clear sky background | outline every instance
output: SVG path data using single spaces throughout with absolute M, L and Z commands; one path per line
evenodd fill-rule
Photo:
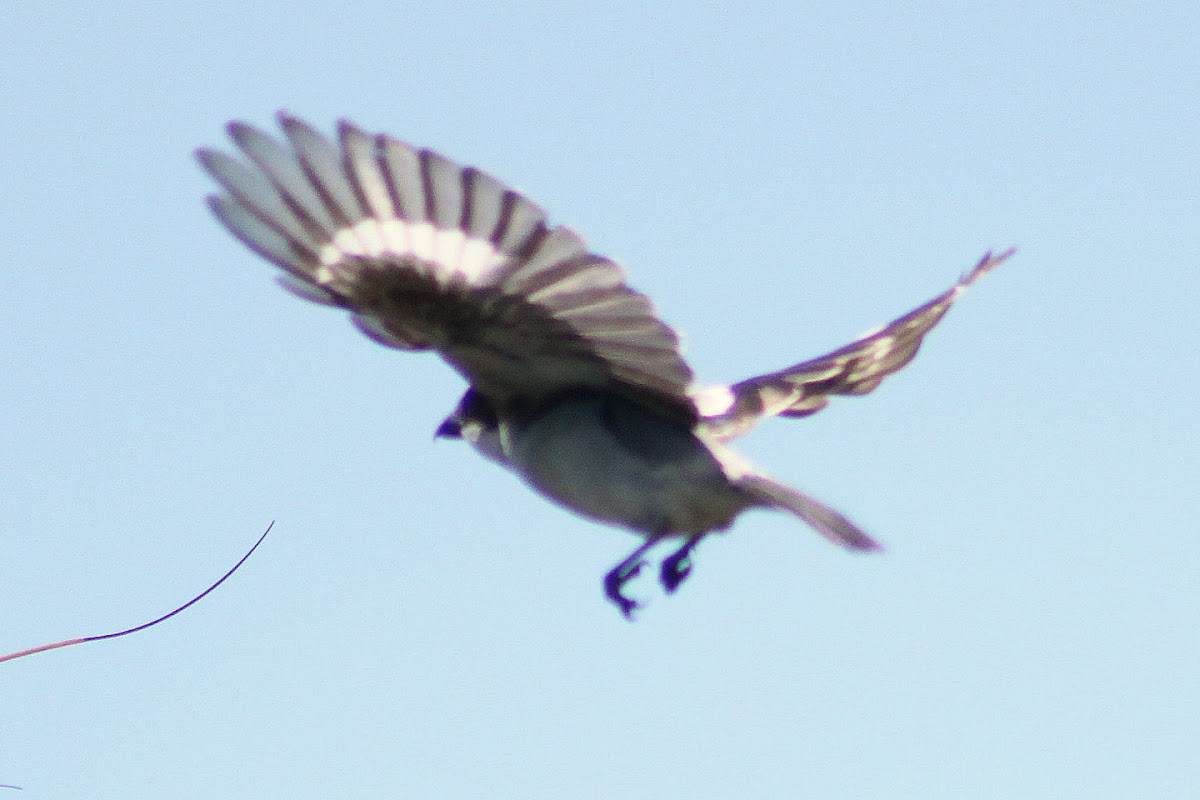
M 135 625 L 187 599 L 229 567 L 274 518 L 273 536 L 229 585 L 180 617 L 137 635 L 0 665 L 0 782 L 25 786 L 19 798 L 788 798 L 1193 798 L 1200 781 L 1200 555 L 1196 493 L 1200 240 L 1200 13 L 1194 3 L 909 3 L 737 5 L 370 2 L 5 2 L 0 10 L 0 220 L 0 652 Z M 756 511 L 700 548 L 693 577 L 671 598 L 647 578 L 632 588 L 647 606 L 632 625 L 601 598 L 600 577 L 638 541 L 555 508 L 459 443 L 431 440 L 463 385 L 437 358 L 389 352 L 357 334 L 339 312 L 301 303 L 272 284 L 273 269 L 226 235 L 202 204 L 211 186 L 190 155 L 196 145 L 224 145 L 228 118 L 268 125 L 283 107 L 328 130 L 343 115 L 509 180 L 624 265 L 682 333 L 701 378 L 723 382 L 782 367 L 840 345 L 943 291 L 988 248 L 1022 248 L 953 308 L 911 367 L 868 398 L 843 400 L 811 420 L 769 422 L 742 444 L 753 460 L 840 508 L 888 546 L 884 555 L 853 558 L 786 516 Z

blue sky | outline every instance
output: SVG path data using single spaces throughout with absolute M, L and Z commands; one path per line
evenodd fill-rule
M 708 4 L 401 3 L 8 3 L 0 11 L 4 245 L 0 303 L 0 652 L 128 627 L 170 609 L 222 573 L 274 518 L 274 534 L 234 580 L 185 615 L 137 635 L 0 665 L 0 782 L 24 786 L 23 798 L 529 797 L 1186 798 L 1200 782 L 1200 571 L 1196 496 L 1200 71 L 1195 4 L 753 4 L 731 11 Z M 943 291 L 987 249 L 1019 245 L 1019 255 L 970 291 L 932 335 L 915 363 L 868 398 L 845 400 L 809 420 L 767 423 L 742 445 L 755 461 L 843 510 L 888 546 L 882 556 L 849 557 L 786 516 L 757 511 L 700 548 L 693 578 L 672 598 L 645 579 L 632 590 L 648 604 L 634 625 L 601 599 L 599 577 L 637 543 L 631 535 L 571 517 L 460 445 L 430 438 L 463 386 L 436 358 L 398 354 L 366 341 L 336 312 L 301 303 L 274 286 L 271 270 L 223 232 L 202 204 L 210 185 L 190 156 L 196 145 L 225 145 L 224 122 L 235 117 L 266 125 L 282 107 L 328 129 L 342 116 L 479 166 L 516 185 L 630 270 L 632 284 L 654 296 L 704 380 L 727 381 L 778 368 L 836 347 Z

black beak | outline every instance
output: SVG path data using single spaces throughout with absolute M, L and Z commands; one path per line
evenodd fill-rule
M 453 417 L 447 417 L 435 431 L 435 438 L 441 438 L 462 439 L 462 427 L 461 422 Z

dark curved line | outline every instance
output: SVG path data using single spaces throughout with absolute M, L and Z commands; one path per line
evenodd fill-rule
M 201 593 L 183 605 L 152 621 L 118 632 L 88 637 L 84 637 L 81 641 L 90 642 L 119 637 L 140 631 L 160 623 L 180 613 L 198 602 L 216 589 L 230 577 L 246 562 L 268 535 L 273 527 L 275 521 L 272 521 L 264 532 L 256 542 L 242 558 L 220 578 Z
M 263 542 L 275 524 L 273 520 L 261 536 L 244 556 L 221 577 L 200 594 L 170 612 L 151 621 L 122 631 L 94 636 L 70 639 L 39 646 L 0 656 L 0 663 L 6 662 L 37 653 L 71 646 L 76 644 L 120 637 L 143 630 L 158 624 L 178 614 L 195 604 L 215 590 L 240 568 Z M 1 784 L 0 788 L 20 788 Z

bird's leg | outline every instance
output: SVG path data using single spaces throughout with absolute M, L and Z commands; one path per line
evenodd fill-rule
M 668 593 L 674 592 L 690 573 L 692 569 L 691 553 L 705 534 L 691 536 L 682 547 L 662 561 L 660 577 L 662 584 Z
M 624 596 L 621 591 L 624 585 L 639 573 L 644 562 L 641 557 L 659 542 L 663 536 L 651 536 L 629 556 L 607 573 L 603 581 L 606 597 L 612 602 L 617 605 L 626 618 L 632 619 L 632 612 L 638 607 L 638 603 Z

